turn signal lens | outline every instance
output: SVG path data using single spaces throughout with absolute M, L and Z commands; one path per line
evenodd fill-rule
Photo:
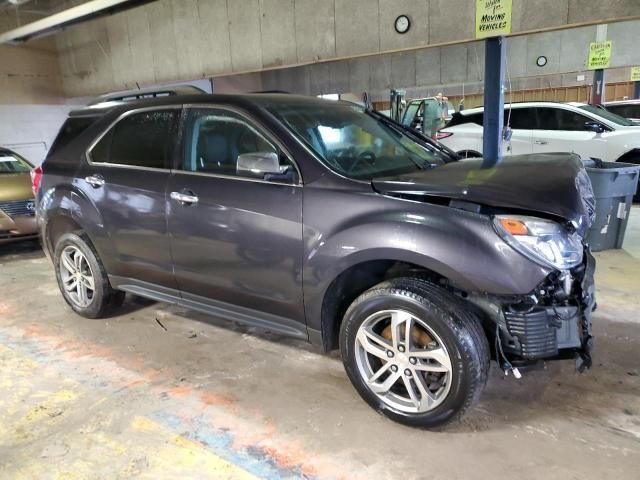
M 521 221 L 516 219 L 506 218 L 500 218 L 499 220 L 501 225 L 505 230 L 507 232 L 512 235 L 528 235 L 529 232 L 525 224 Z

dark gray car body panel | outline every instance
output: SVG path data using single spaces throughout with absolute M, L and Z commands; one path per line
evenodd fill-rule
M 477 195 L 461 194 L 461 183 L 454 185 L 459 194 L 443 187 L 447 177 L 439 173 L 441 167 L 413 176 L 372 183 L 344 178 L 327 168 L 307 147 L 261 105 L 261 99 L 268 96 L 270 102 L 321 102 L 325 101 L 285 95 L 253 96 L 200 95 L 138 102 L 109 110 L 91 127 L 43 163 L 43 178 L 38 197 L 38 215 L 45 246 L 51 251 L 52 245 L 47 242 L 51 221 L 62 216 L 73 219 L 90 237 L 116 287 L 129 285 L 129 290 L 163 299 L 213 313 L 236 312 L 239 318 L 264 318 L 263 325 L 276 325 L 281 318 L 283 333 L 310 331 L 311 340 L 321 342 L 323 300 L 333 281 L 348 268 L 374 260 L 401 261 L 431 270 L 462 291 L 501 295 L 527 295 L 551 272 L 516 252 L 496 235 L 489 215 L 394 196 L 402 189 L 425 192 L 429 176 L 437 180 L 437 195 L 486 202 L 491 198 L 490 187 L 481 190 L 479 182 L 474 185 Z M 132 109 L 165 105 L 204 104 L 233 108 L 250 117 L 288 151 L 300 170 L 303 185 L 255 184 L 232 178 L 215 178 L 177 173 L 181 149 L 176 135 L 173 170 L 153 175 L 115 167 L 104 172 L 109 189 L 92 189 L 82 180 L 95 169 L 86 162 L 86 150 L 90 143 L 122 113 Z M 202 205 L 182 207 L 171 202 L 167 194 L 173 189 L 195 189 L 208 199 Z M 506 199 L 498 192 L 500 206 L 535 211 L 526 200 Z M 574 198 L 563 202 L 566 210 L 553 212 L 569 221 L 581 212 L 572 211 Z M 557 188 L 575 189 L 574 180 L 565 177 Z M 127 185 L 130 194 L 115 191 L 117 185 Z M 168 261 L 167 255 L 178 246 L 181 251 Z M 71 115 L 91 115 L 89 109 Z M 126 238 L 125 252 L 117 245 Z M 490 170 L 482 173 L 492 179 Z

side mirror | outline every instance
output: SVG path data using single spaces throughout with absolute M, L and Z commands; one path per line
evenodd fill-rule
M 603 125 L 597 122 L 593 121 L 586 121 L 584 125 L 585 130 L 590 131 L 597 133 L 602 133 L 606 130 L 605 129 Z
M 278 175 L 282 173 L 280 166 L 278 154 L 274 152 L 256 152 L 254 153 L 250 153 L 242 154 L 237 157 L 237 165 L 236 169 L 238 174 L 249 174 L 258 177 L 264 178 L 265 175 L 273 174 Z

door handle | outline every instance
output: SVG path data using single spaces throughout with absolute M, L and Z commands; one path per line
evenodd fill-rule
M 198 204 L 199 198 L 191 192 L 187 193 L 175 192 L 170 192 L 170 199 L 178 201 L 184 205 L 189 205 Z
M 92 186 L 92 187 L 97 188 L 104 186 L 105 182 L 104 178 L 100 175 L 99 174 L 96 174 L 85 177 L 85 181 Z
M 541 140 L 537 140 L 536 139 L 535 144 L 540 145 L 546 145 L 549 143 L 546 141 Z

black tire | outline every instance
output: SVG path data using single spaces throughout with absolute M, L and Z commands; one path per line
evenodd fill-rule
M 414 427 L 433 428 L 441 426 L 458 419 L 477 402 L 488 378 L 490 359 L 489 345 L 479 319 L 462 299 L 431 283 L 417 278 L 399 278 L 383 282 L 366 291 L 355 300 L 345 314 L 340 330 L 340 347 L 343 361 L 347 374 L 358 392 L 372 408 L 394 421 Z M 450 388 L 441 403 L 431 410 L 424 412 L 408 413 L 391 407 L 370 390 L 358 369 L 356 361 L 356 334 L 364 321 L 376 312 L 393 309 L 401 309 L 422 320 L 443 342 L 451 360 Z
M 75 312 L 84 317 L 93 319 L 107 316 L 123 304 L 125 297 L 125 292 L 116 290 L 111 287 L 104 267 L 91 243 L 86 236 L 73 233 L 67 233 L 60 238 L 55 246 L 54 253 L 54 266 L 59 287 L 63 297 L 67 303 Z M 62 253 L 69 246 L 75 247 L 84 255 L 93 275 L 95 287 L 89 304 L 85 307 L 79 306 L 65 289 L 63 284 L 60 261 Z

